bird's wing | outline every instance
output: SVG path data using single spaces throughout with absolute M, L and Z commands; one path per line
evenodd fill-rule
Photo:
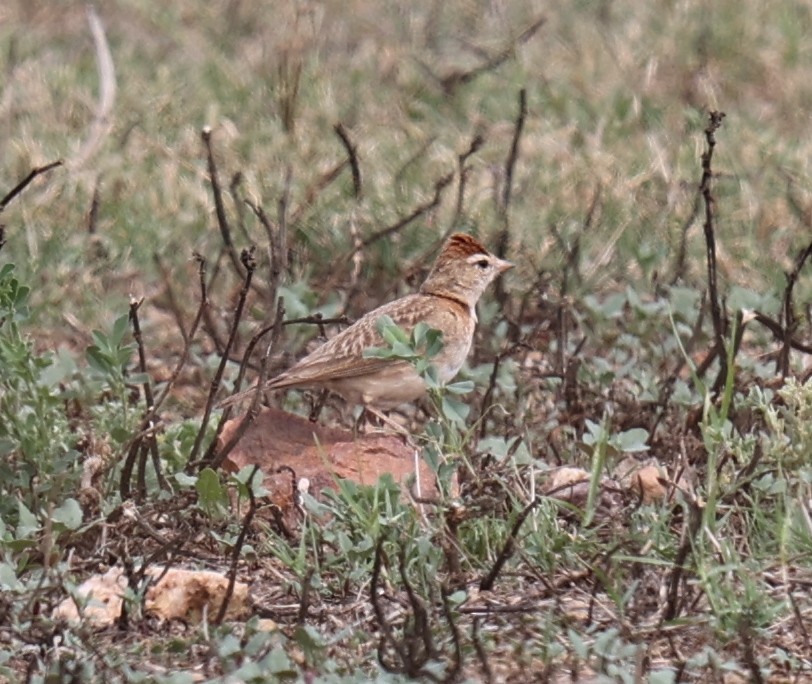
M 399 359 L 364 358 L 364 349 L 387 346 L 377 329 L 377 324 L 381 316 L 388 315 L 401 327 L 408 332 L 420 321 L 430 319 L 430 296 L 415 294 L 394 301 L 370 312 L 353 324 L 326 342 L 285 372 L 270 381 L 268 388 L 280 388 L 368 375 L 385 368 L 393 368 L 398 365 L 407 366 L 409 362 Z

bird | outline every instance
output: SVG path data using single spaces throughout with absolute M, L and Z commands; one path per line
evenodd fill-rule
M 469 353 L 477 320 L 475 305 L 490 283 L 514 264 L 492 254 L 477 240 L 467 233 L 454 233 L 447 239 L 419 291 L 389 302 L 369 312 L 283 372 L 265 383 L 262 387 L 256 386 L 228 398 L 219 404 L 222 409 L 252 397 L 258 390 L 305 389 L 327 389 L 342 396 L 346 401 L 373 410 L 388 410 L 416 400 L 426 392 L 424 380 L 408 360 L 397 358 L 377 358 L 365 356 L 363 350 L 386 345 L 377 327 L 381 317 L 388 316 L 409 335 L 420 321 L 441 332 L 443 345 L 438 354 L 431 359 L 441 383 L 447 383 L 457 374 Z

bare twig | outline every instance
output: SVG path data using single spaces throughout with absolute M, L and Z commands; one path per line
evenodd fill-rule
M 215 625 L 220 625 L 224 618 L 234 591 L 239 560 L 246 536 L 256 511 L 256 500 L 253 488 L 253 480 L 260 467 L 255 464 L 245 484 L 249 498 L 249 507 L 240 530 L 239 534 L 232 551 L 232 555 L 227 587 L 214 622 Z
M 485 684 L 490 684 L 493 680 L 493 675 L 492 670 L 488 661 L 488 656 L 479 637 L 480 628 L 479 628 L 481 617 L 477 615 L 473 618 L 471 630 L 471 639 L 480 664 L 484 679 Z
M 141 448 L 141 457 L 139 461 L 137 488 L 140 497 L 146 495 L 145 469 L 147 450 L 151 454 L 153 466 L 159 486 L 164 490 L 170 490 L 170 486 L 164 477 L 161 469 L 155 430 L 155 403 L 151 384 L 147 373 L 146 354 L 138 316 L 138 311 L 144 300 L 131 299 L 129 309 L 129 318 L 132 325 L 134 338 L 137 346 L 139 361 L 139 372 L 145 376 L 143 387 L 145 402 L 145 414 L 151 417 L 145 421 L 148 429 L 145 437 L 146 443 Z
M 256 265 L 253 255 L 253 248 L 249 250 L 243 250 L 241 257 L 245 273 L 244 284 L 241 290 L 234 316 L 228 341 L 219 365 L 214 377 L 211 382 L 209 394 L 200 427 L 187 463 L 187 469 L 196 461 L 214 404 L 214 398 L 222 380 L 229 353 L 235 339 L 237 330 Z
M 453 179 L 453 173 L 442 177 L 435 183 L 434 192 L 432 199 L 418 206 L 409 214 L 405 217 L 399 220 L 394 224 L 374 233 L 362 241 L 360 245 L 354 248 L 352 252 L 349 256 L 352 256 L 357 251 L 365 249 L 379 240 L 398 232 L 410 224 L 416 219 L 433 210 L 441 203 L 443 192 Z
M 778 322 L 759 311 L 754 311 L 754 320 L 766 327 L 772 333 L 776 340 L 782 341 L 785 337 L 784 327 Z M 790 338 L 789 343 L 791 348 L 806 354 L 812 354 L 812 345 L 805 344 L 794 338 Z
M 712 160 L 716 143 L 715 134 L 721 125 L 725 116 L 724 112 L 712 111 L 709 116 L 709 123 L 705 130 L 707 146 L 701 158 L 702 172 L 700 187 L 705 207 L 705 219 L 703 227 L 705 236 L 709 297 L 716 346 L 720 350 L 719 357 L 720 367 L 719 378 L 725 378 L 727 374 L 727 357 L 724 351 L 724 340 L 727 330 L 727 323 L 723 315 L 718 288 L 716 250 L 714 227 L 714 208 L 715 200 L 712 193 L 712 181 L 713 177 Z
M 88 213 L 87 226 L 88 235 L 93 235 L 96 233 L 98 213 L 100 202 L 100 178 L 97 177 L 94 187 L 90 209 Z
M 381 632 L 381 636 L 378 646 L 378 659 L 382 667 L 389 672 L 402 672 L 402 668 L 397 667 L 386 661 L 384 648 L 388 643 L 396 650 L 401 662 L 405 662 L 407 654 L 401 644 L 394 638 L 392 626 L 386 616 L 380 602 L 379 593 L 379 584 L 385 556 L 383 549 L 385 536 L 381 535 L 377 541 L 370 583 L 370 598 L 377 625 Z
M 200 303 L 197 311 L 189 330 L 185 335 L 181 332 L 184 339 L 184 346 L 177 364 L 169 378 L 166 382 L 162 391 L 155 403 L 155 410 L 157 410 L 164 402 L 172 389 L 188 359 L 192 343 L 198 328 L 204 312 L 208 307 L 207 289 L 206 282 L 206 260 L 199 254 L 195 252 L 194 257 L 198 264 L 198 274 L 200 290 Z
M 0 213 L 5 210 L 8 204 L 24 190 L 36 177 L 45 173 L 55 168 L 63 165 L 63 160 L 58 160 L 40 167 L 36 167 L 30 171 L 28 175 L 20 182 L 0 200 Z
M 441 590 L 443 613 L 449 628 L 451 634 L 453 649 L 453 657 L 451 666 L 444 675 L 443 682 L 449 683 L 457 681 L 462 667 L 462 654 L 460 634 L 451 604 L 448 598 L 449 590 L 444 586 Z
M 469 158 L 475 154 L 482 146 L 484 142 L 484 137 L 480 134 L 476 134 L 471 141 L 467 150 L 458 156 L 458 184 L 457 201 L 454 216 L 451 223 L 451 230 L 457 227 L 460 223 L 463 211 L 465 190 L 468 176 L 470 169 L 467 163 Z
M 346 129 L 341 123 L 337 123 L 334 127 L 335 132 L 341 141 L 347 152 L 352 173 L 354 197 L 356 201 L 360 201 L 362 194 L 362 181 L 358 155 L 356 145 L 352 142 Z
M 505 164 L 505 169 L 504 182 L 501 200 L 501 209 L 503 216 L 507 215 L 508 210 L 511 198 L 514 172 L 519 152 L 519 145 L 527 114 L 527 96 L 526 89 L 522 88 L 519 93 L 519 109 L 514 126 L 514 133 L 509 154 Z M 504 251 L 499 254 L 500 258 L 506 256 Z M 507 244 L 505 237 L 505 248 Z
M 486 55 L 483 63 L 467 71 L 456 70 L 442 77 L 436 75 L 424 64 L 420 64 L 440 85 L 447 95 L 453 95 L 457 88 L 470 82 L 482 75 L 495 70 L 511 58 L 514 54 L 516 47 L 529 41 L 546 22 L 546 18 L 542 16 L 537 18 L 504 48 L 491 57 Z
M 786 284 L 782 309 L 783 321 L 783 333 L 782 346 L 777 363 L 780 374 L 785 378 L 789 373 L 790 350 L 792 347 L 792 336 L 797 326 L 797 322 L 792 301 L 793 291 L 801 270 L 812 254 L 812 241 L 797 255 L 793 270 L 786 277 Z
M 268 360 L 272 351 L 276 346 L 282 327 L 282 320 L 284 316 L 284 299 L 279 296 L 271 338 L 262 359 L 256 393 L 255 394 L 250 407 L 230 439 L 220 450 L 215 452 L 216 448 L 216 437 L 212 442 L 202 462 L 215 470 L 219 468 L 232 449 L 235 447 L 257 415 L 261 393 L 261 389 L 266 383 L 268 371 Z M 217 435 L 219 435 L 223 425 L 230 415 L 230 409 L 226 409 L 222 415 L 217 430 Z M 243 365 L 238 376 L 238 382 L 242 379 L 244 372 Z
M 525 343 L 517 343 L 496 355 L 493 361 L 493 368 L 490 375 L 488 386 L 480 404 L 479 420 L 480 424 L 479 434 L 481 439 L 485 437 L 488 429 L 486 417 L 491 408 L 493 396 L 495 390 L 499 369 L 503 360 L 511 356 L 520 349 L 529 348 Z
M 522 88 L 519 93 L 519 109 L 514 126 L 514 133 L 509 154 L 506 160 L 502 192 L 498 209 L 502 219 L 502 229 L 496 244 L 496 254 L 501 258 L 505 259 L 509 250 L 510 236 L 509 207 L 512 195 L 513 178 L 519 152 L 519 145 L 527 114 L 527 102 L 526 89 Z M 508 298 L 505 289 L 504 279 L 500 278 L 495 282 L 495 296 L 502 310 L 507 311 Z
M 301 582 L 300 600 L 296 623 L 301 626 L 305 623 L 310 604 L 310 594 L 312 587 L 312 579 L 315 572 L 315 567 L 311 566 L 306 570 Z
M 291 211 L 288 220 L 288 225 L 293 225 L 297 224 L 304 214 L 312 205 L 321 192 L 322 192 L 337 179 L 346 166 L 349 165 L 349 160 L 345 159 L 338 163 L 318 178 L 306 189 L 302 200 L 295 209 Z
M 691 552 L 697 534 L 701 526 L 702 516 L 702 510 L 698 502 L 692 499 L 685 502 L 688 509 L 688 520 L 683 529 L 681 542 L 674 560 L 672 570 L 667 583 L 666 601 L 662 615 L 661 622 L 668 622 L 678 617 L 683 606 L 679 601 L 679 590 L 683 574 L 686 570 L 685 564 Z
M 488 591 L 492 590 L 498 576 L 505 564 L 512 554 L 520 528 L 532 511 L 541 503 L 541 497 L 535 497 L 521 512 L 518 516 L 511 529 L 510 533 L 491 570 L 480 582 L 479 587 L 481 591 Z
M 702 200 L 701 186 L 697 185 L 692 209 L 689 215 L 683 223 L 680 235 L 680 243 L 677 252 L 677 257 L 675 261 L 674 270 L 670 283 L 673 286 L 684 277 L 686 268 L 687 254 L 688 231 L 699 214 Z
M 752 621 L 752 617 L 747 610 L 739 618 L 738 631 L 741 645 L 743 649 L 744 662 L 750 673 L 750 681 L 754 684 L 764 684 L 765 680 L 758 662 L 753 638 L 755 630 Z
M 230 226 L 226 214 L 222 191 L 219 179 L 219 175 L 214 157 L 212 142 L 212 129 L 206 125 L 201 131 L 201 138 L 206 149 L 208 171 L 215 207 L 218 225 L 225 249 L 235 271 L 240 277 L 244 277 L 245 271 L 241 264 L 241 260 L 233 243 Z

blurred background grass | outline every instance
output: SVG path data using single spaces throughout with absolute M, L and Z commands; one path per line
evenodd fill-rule
M 778 292 L 797 249 L 809 239 L 809 131 L 812 55 L 810 6 L 792 2 L 629 0 L 560 3 L 338 1 L 259 3 L 225 0 L 206 3 L 137 1 L 106 3 L 98 8 L 115 63 L 117 91 L 109 132 L 91 158 L 77 165 L 99 104 L 97 62 L 83 2 L 6 1 L 0 9 L 0 188 L 9 189 L 33 167 L 61 157 L 68 165 L 40 180 L 4 212 L 8 243 L 3 253 L 32 285 L 39 322 L 50 327 L 67 316 L 92 326 L 113 320 L 129 294 L 158 296 L 162 291 L 153 255 L 162 256 L 177 287 L 194 286 L 193 249 L 213 258 L 221 249 L 199 130 L 210 125 L 224 186 L 239 171 L 242 191 L 274 216 L 290 168 L 291 210 L 301 209 L 291 230 L 292 282 L 308 281 L 315 291 L 329 274 L 340 293 L 351 278 L 352 233 L 365 238 L 431 198 L 436 180 L 457 169 L 457 159 L 477 133 L 484 137 L 483 149 L 472 157 L 461 224 L 492 243 L 500 227 L 494 196 L 502 181 L 522 87 L 527 88 L 528 106 L 510 210 L 513 291 L 564 264 L 566 247 L 581 233 L 582 276 L 574 294 L 609 291 L 630 284 L 643 290 L 672 279 L 684 225 L 692 215 L 707 109 L 727 112 L 716 155 L 719 246 L 723 285 Z M 450 188 L 438 209 L 364 252 L 358 281 L 388 297 L 411 288 L 398 274 L 452 225 L 456 188 Z M 331 127 L 341 121 L 359 148 L 364 198 L 355 204 L 349 168 L 308 203 L 304 200 L 325 173 L 347 157 Z M 700 217 L 689 230 L 687 285 L 703 285 L 704 248 Z M 503 52 L 508 60 L 455 87 L 453 75 L 470 71 Z M 246 236 L 237 234 L 238 247 L 265 240 L 262 229 L 246 211 Z M 95 236 L 88 235 L 88 216 L 96 187 L 99 201 Z M 547 21 L 524 41 L 520 35 L 541 16 Z M 760 308 L 777 308 L 778 298 L 767 296 Z M 597 197 L 594 215 L 585 231 L 586 214 Z

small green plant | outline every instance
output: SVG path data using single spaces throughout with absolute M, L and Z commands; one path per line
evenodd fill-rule
M 446 483 L 458 464 L 448 457 L 462 454 L 470 436 L 465 423 L 471 409 L 457 397 L 473 391 L 474 385 L 472 381 L 459 381 L 445 384 L 440 381 L 432 361 L 443 348 L 442 332 L 420 322 L 408 333 L 395 324 L 389 316 L 382 316 L 377 323 L 377 328 L 389 347 L 365 349 L 364 356 L 368 358 L 398 359 L 410 362 L 425 382 L 428 396 L 435 411 L 435 417 L 426 426 L 423 437 L 425 443 L 423 455 L 429 465 L 437 474 L 441 484 Z
M 59 382 L 64 379 L 55 367 L 52 355 L 36 353 L 31 341 L 22 333 L 20 325 L 27 320 L 29 289 L 16 279 L 13 265 L 7 264 L 0 269 L 0 495 L 0 517 L 5 541 L 16 540 L 18 546 L 33 541 L 43 526 L 43 515 L 50 514 L 54 523 L 75 529 L 81 522 L 81 513 L 75 500 L 66 495 L 75 489 L 79 474 L 78 457 L 75 447 L 77 438 L 66 415 L 63 395 Z

